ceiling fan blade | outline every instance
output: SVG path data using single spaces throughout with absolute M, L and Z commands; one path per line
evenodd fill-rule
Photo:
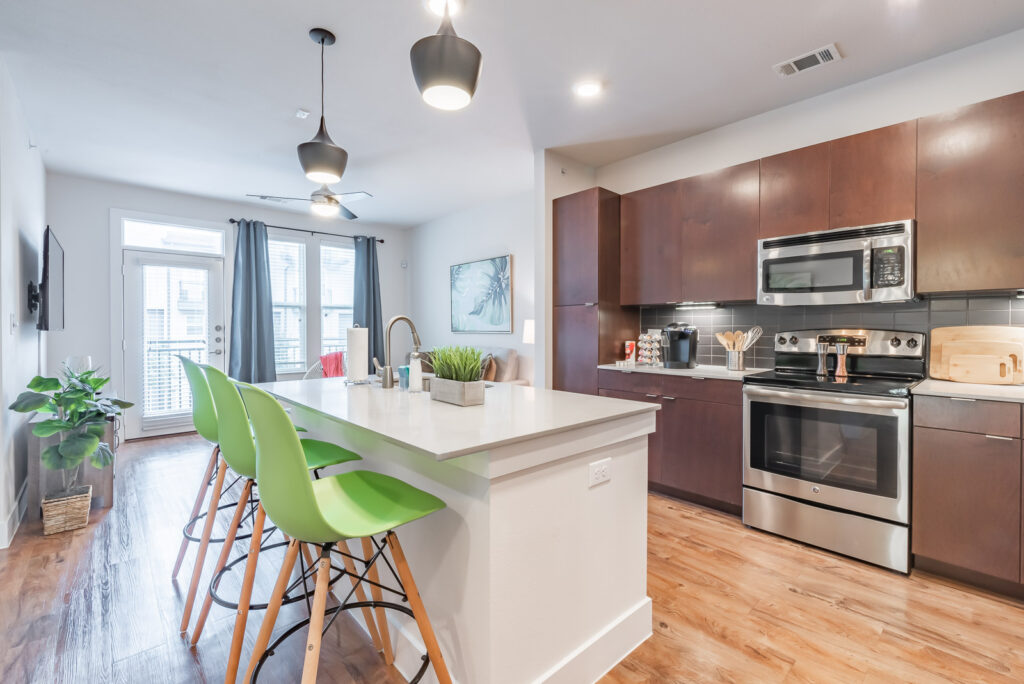
M 358 192 L 339 193 L 331 195 L 332 197 L 340 202 L 346 202 L 350 203 L 356 201 L 372 198 L 371 194 L 364 191 L 356 191 Z
M 349 220 L 355 220 L 359 217 L 356 215 L 343 205 L 339 204 L 340 210 L 341 215 L 345 218 Z
M 311 198 L 288 197 L 268 195 L 266 194 L 247 194 L 246 197 L 253 197 L 265 200 L 295 201 L 303 201 L 308 202 L 312 201 Z

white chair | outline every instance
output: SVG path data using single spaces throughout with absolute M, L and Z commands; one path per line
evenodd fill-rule
M 316 379 L 323 378 L 324 376 L 322 364 L 320 360 L 319 360 L 305 372 L 303 379 Z

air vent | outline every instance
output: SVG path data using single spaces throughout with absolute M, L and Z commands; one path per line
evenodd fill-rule
M 806 70 L 821 66 L 828 63 L 841 60 L 842 56 L 835 44 L 831 44 L 787 61 L 774 65 L 773 70 L 781 77 L 787 77 Z

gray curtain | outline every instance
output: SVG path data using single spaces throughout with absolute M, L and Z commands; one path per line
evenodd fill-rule
M 276 381 L 272 301 L 267 228 L 263 222 L 252 220 L 240 220 L 237 225 L 237 238 L 234 262 L 229 362 L 228 375 L 240 381 L 256 383 Z
M 382 365 L 385 363 L 384 355 L 383 327 L 376 237 L 355 236 L 355 262 L 353 316 L 354 324 L 368 329 L 369 344 L 367 362 L 370 375 L 374 373 L 372 358 L 376 356 Z

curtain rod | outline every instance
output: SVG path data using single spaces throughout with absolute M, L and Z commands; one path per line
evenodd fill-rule
M 336 237 L 355 238 L 351 235 L 337 234 L 324 232 L 277 225 L 264 224 L 269 228 L 307 233 L 311 235 L 322 235 Z M 239 219 L 232 218 L 228 220 L 232 224 L 237 224 Z M 384 244 L 384 240 L 379 238 L 374 238 L 379 244 Z

